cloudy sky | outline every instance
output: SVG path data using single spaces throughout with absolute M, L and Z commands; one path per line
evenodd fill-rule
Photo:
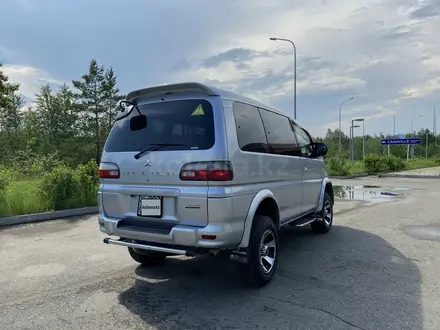
M 0 26 L 0 61 L 11 80 L 21 84 L 21 92 L 31 101 L 41 84 L 49 83 L 55 85 L 77 79 L 87 70 L 88 64 L 93 57 L 106 67 L 112 66 L 119 75 L 119 87 L 124 92 L 137 88 L 170 82 L 199 80 L 239 92 L 275 106 L 293 115 L 293 64 L 292 47 L 289 43 L 269 40 L 272 36 L 291 39 L 297 44 L 297 118 L 315 135 L 322 136 L 328 128 L 338 127 L 338 111 L 340 103 L 349 98 L 355 98 L 342 106 L 343 128 L 347 133 L 351 118 L 362 117 L 366 119 L 365 131 L 370 134 L 393 131 L 393 117 L 396 116 L 396 133 L 410 131 L 412 119 L 421 115 L 425 116 L 415 122 L 415 129 L 432 128 L 433 107 L 436 103 L 440 118 L 440 0 L 224 0 L 220 1 L 198 0 L 0 0 L 1 15 Z

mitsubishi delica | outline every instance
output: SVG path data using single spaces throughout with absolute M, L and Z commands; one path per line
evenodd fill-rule
M 281 111 L 239 94 L 195 82 L 186 82 L 152 87 L 131 91 L 118 107 L 117 117 L 105 144 L 100 165 L 99 210 L 98 222 L 100 231 L 107 234 L 103 243 L 126 247 L 133 260 L 149 267 L 161 263 L 169 256 L 193 256 L 205 254 L 226 256 L 236 263 L 239 272 L 250 285 L 260 287 L 269 283 L 275 274 L 280 256 L 279 232 L 283 226 L 309 226 L 317 233 L 328 233 L 332 227 L 334 198 L 323 157 L 327 152 L 327 145 L 314 141 L 309 132 L 296 121 Z

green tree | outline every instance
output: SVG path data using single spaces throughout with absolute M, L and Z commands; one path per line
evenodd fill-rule
M 93 137 L 95 142 L 96 161 L 99 165 L 101 154 L 100 123 L 102 118 L 106 111 L 105 107 L 106 103 L 105 97 L 106 95 L 106 86 L 105 71 L 103 66 L 99 66 L 96 60 L 94 59 L 90 62 L 88 73 L 81 76 L 81 80 L 76 81 L 72 81 L 73 85 L 79 92 L 76 96 L 80 104 L 80 108 L 81 116 L 84 121 L 84 129 Z
M 3 67 L 2 63 L 0 63 L 0 109 L 5 109 L 9 107 L 10 107 L 12 101 L 10 96 L 19 91 L 19 85 L 17 84 L 13 84 L 9 82 L 9 77 L 6 76 L 1 68 Z
M 0 150 L 1 154 L 0 163 L 5 163 L 20 146 L 19 132 L 18 131 L 21 123 L 22 115 L 21 109 L 24 105 L 24 98 L 18 93 L 19 89 L 19 85 L 10 83 L 8 78 L 1 69 L 2 65 L 0 63 L 0 146 L 1 144 Z
M 112 68 L 106 70 L 104 77 L 105 78 L 104 85 L 104 93 L 105 103 L 107 122 L 103 126 L 108 133 L 112 127 L 116 114 L 116 109 L 117 105 L 120 100 L 124 99 L 124 95 L 120 95 L 120 90 L 116 87 L 117 81 L 117 76 Z

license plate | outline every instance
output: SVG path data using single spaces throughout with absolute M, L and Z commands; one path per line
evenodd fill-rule
M 138 209 L 138 216 L 153 217 L 161 217 L 162 215 L 162 197 L 158 196 L 140 196 L 139 198 Z

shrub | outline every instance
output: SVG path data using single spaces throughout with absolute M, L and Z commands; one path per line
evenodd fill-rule
M 43 175 L 51 171 L 55 168 L 63 166 L 67 166 L 66 165 L 63 161 L 59 159 L 59 157 L 57 153 L 53 153 L 51 154 L 43 155 L 39 155 L 35 158 L 30 167 L 30 171 L 32 176 L 36 176 Z
M 388 164 L 386 159 L 384 156 L 377 154 L 368 154 L 364 159 L 364 166 L 368 173 L 378 173 L 382 172 L 388 168 Z
M 400 158 L 393 155 L 389 155 L 391 156 L 384 156 L 387 167 L 388 170 L 393 171 L 399 171 L 405 169 L 406 165 L 406 163 Z
M 328 158 L 327 161 L 331 174 L 341 176 L 345 176 L 349 174 L 350 174 L 350 165 L 347 158 L 341 153 L 337 153 L 336 155 Z
M 98 186 L 99 180 L 99 171 L 95 161 L 91 159 L 89 162 L 83 165 L 78 166 L 75 172 L 76 178 L 78 181 L 78 185 L 80 189 L 81 193 L 79 196 L 79 206 L 91 206 L 96 205 L 97 201 Z
M 60 166 L 45 174 L 39 185 L 39 192 L 42 194 L 43 198 L 47 204 L 48 209 L 53 210 L 59 210 L 77 207 L 77 202 L 78 196 L 82 193 L 80 188 L 79 181 L 74 170 L 64 166 Z
M 1 166 L 0 167 L 0 194 L 5 192 L 8 187 L 9 186 L 15 181 L 17 180 L 19 176 L 18 172 L 12 169 Z
M 97 197 L 99 177 L 98 167 L 94 161 L 89 162 L 74 169 L 64 166 L 59 166 L 55 168 L 50 172 L 46 173 L 39 184 L 39 191 L 42 195 L 48 209 L 57 210 L 89 206 L 93 206 L 97 204 Z
M 30 150 L 20 150 L 15 153 L 11 162 L 14 166 L 15 170 L 25 177 L 33 177 L 31 178 L 42 176 L 49 172 L 58 167 L 65 166 L 65 163 L 59 159 L 59 155 L 57 153 L 53 153 L 44 155 L 34 153 Z

